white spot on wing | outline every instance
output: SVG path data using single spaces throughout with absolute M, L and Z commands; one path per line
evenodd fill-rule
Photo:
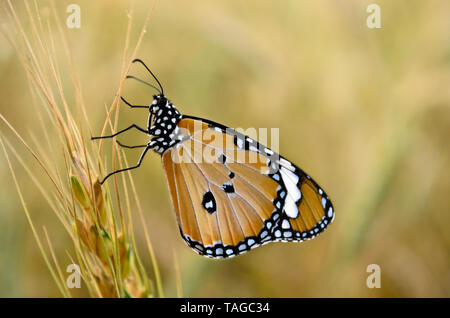
M 281 166 L 293 172 L 295 171 L 295 169 L 290 162 L 284 159 L 285 158 L 280 158 L 279 163 Z
M 290 196 L 289 195 L 286 199 L 284 207 L 284 210 L 287 216 L 291 218 L 296 218 L 298 215 L 298 210 L 297 206 Z
M 321 200 L 323 208 L 325 209 L 326 205 L 326 200 L 323 196 Z
M 328 213 L 327 214 L 330 219 L 333 215 L 333 209 L 331 206 L 328 210 Z
M 280 170 L 285 184 L 287 183 L 295 185 L 297 185 L 299 178 L 296 174 L 287 169 L 283 166 Z M 288 190 L 289 192 L 289 189 Z
M 296 203 L 301 197 L 301 193 L 297 186 L 298 180 L 299 182 L 299 177 L 289 170 L 283 167 L 280 170 L 282 178 L 287 190 L 288 194 L 285 200 L 285 204 L 284 209 L 286 214 L 291 218 L 296 218 L 298 215 L 298 209 Z
M 244 142 L 241 138 L 237 138 L 237 146 L 241 149 L 243 149 L 244 143 Z
M 257 148 L 252 145 L 249 147 L 250 150 L 255 152 L 259 152 L 258 149 L 259 148 Z

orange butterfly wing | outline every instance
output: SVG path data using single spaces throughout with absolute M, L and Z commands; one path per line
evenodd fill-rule
M 263 244 L 273 241 L 301 241 L 312 238 L 324 230 L 334 217 L 333 207 L 327 195 L 313 180 L 294 164 L 248 137 L 214 122 L 187 116 L 183 117 L 178 123 L 174 138 L 178 140 L 177 144 L 170 148 L 162 154 L 162 161 L 165 171 L 181 234 L 187 244 L 201 255 L 218 258 L 235 256 Z

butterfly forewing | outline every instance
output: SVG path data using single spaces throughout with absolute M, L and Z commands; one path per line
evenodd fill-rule
M 187 116 L 183 116 L 177 125 L 177 143 L 162 154 L 162 159 L 181 234 L 189 246 L 202 255 L 219 258 L 235 256 L 263 244 L 273 241 L 300 241 L 312 238 L 324 230 L 333 219 L 334 214 L 331 202 L 323 190 L 307 175 L 295 165 L 252 139 L 222 125 L 202 119 Z

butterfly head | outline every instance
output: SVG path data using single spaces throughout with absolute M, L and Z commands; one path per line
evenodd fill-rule
M 150 114 L 154 116 L 153 122 L 158 123 L 173 119 L 174 118 L 178 119 L 181 115 L 175 107 L 163 94 L 153 95 L 153 101 L 149 108 Z
M 168 100 L 163 94 L 158 94 L 160 95 L 153 95 L 153 100 L 151 105 L 149 106 L 149 110 L 152 115 L 156 115 L 157 112 L 161 109 L 162 109 L 166 108 L 169 101 Z

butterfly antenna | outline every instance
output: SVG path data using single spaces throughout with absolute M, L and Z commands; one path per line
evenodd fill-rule
M 137 77 L 130 75 L 126 76 L 127 79 L 134 79 L 153 88 L 161 94 L 162 93 L 160 89 L 153 85 Z
M 142 64 L 152 76 L 156 81 L 161 89 L 161 94 L 164 95 L 164 91 L 161 84 L 157 78 L 153 73 L 146 65 L 142 60 L 138 59 L 135 59 L 131 62 L 133 63 L 137 62 Z

